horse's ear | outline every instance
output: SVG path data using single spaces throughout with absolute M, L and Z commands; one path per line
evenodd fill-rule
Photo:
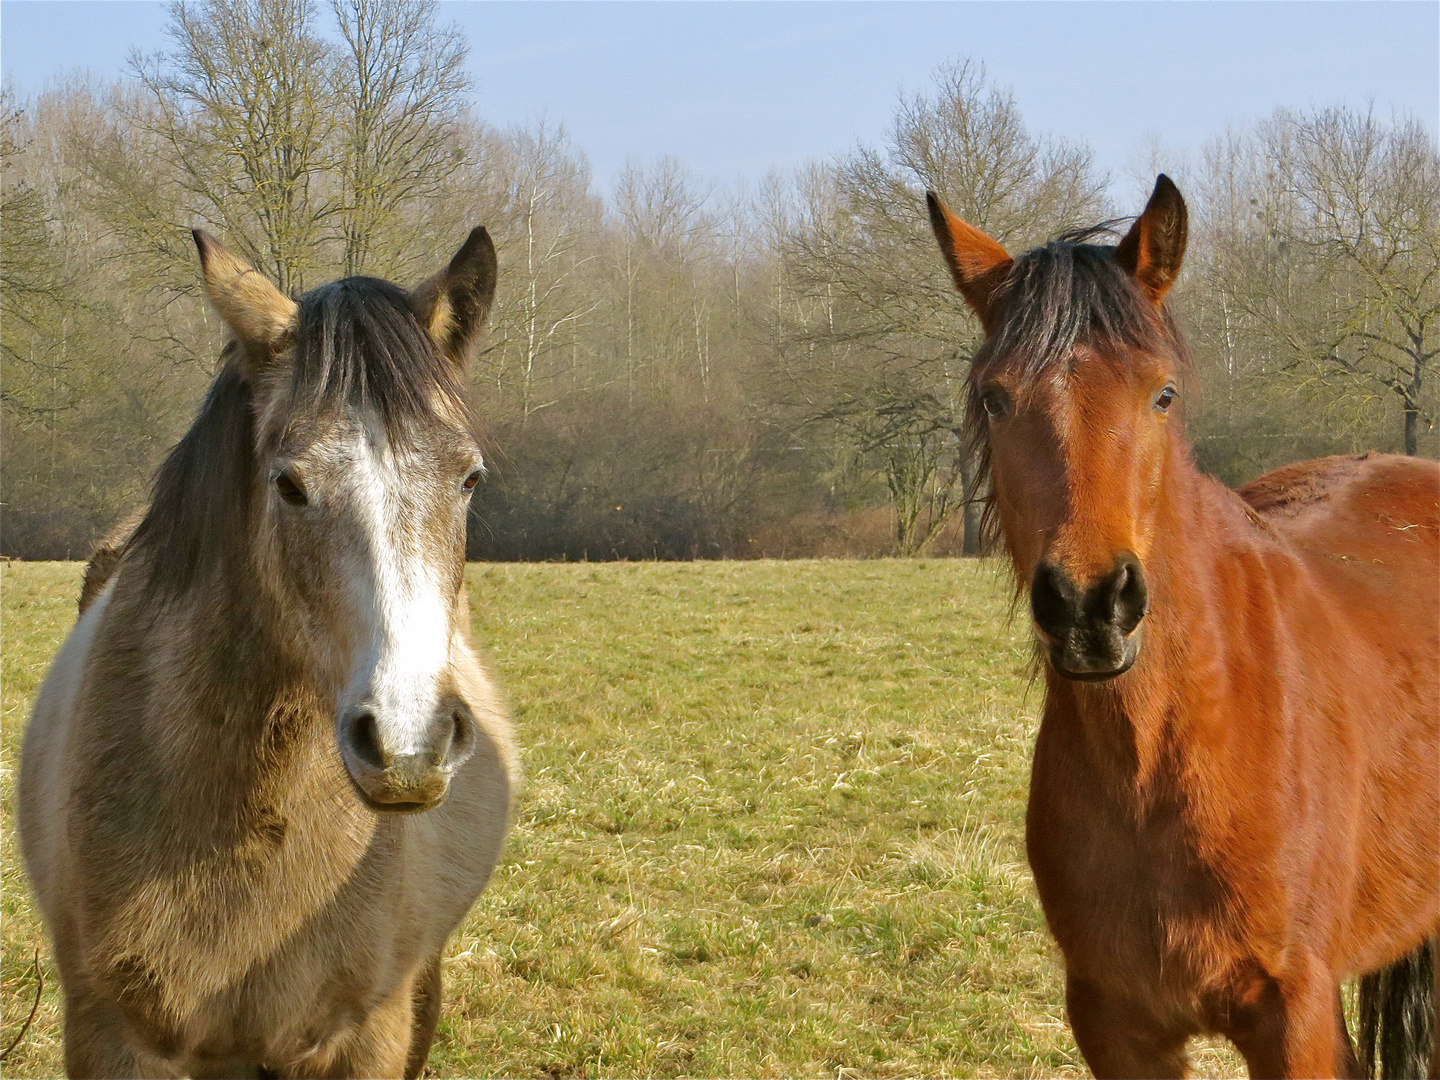
M 933 192 L 927 192 L 927 204 L 932 228 L 958 289 L 987 330 L 991 329 L 991 309 L 993 297 L 1012 265 L 1012 259 L 1001 245 L 984 233 L 955 216 Z
M 196 229 L 192 233 L 198 250 L 206 290 L 212 304 L 241 344 L 269 351 L 294 323 L 297 304 L 284 295 L 267 279 L 242 259 L 232 253 L 204 230 Z
M 1188 214 L 1184 200 L 1174 183 L 1165 174 L 1160 174 L 1145 208 L 1115 250 L 1115 261 L 1131 275 L 1154 304 L 1160 305 L 1179 274 L 1187 242 L 1188 228 Z
M 484 227 L 476 227 L 445 269 L 412 291 L 411 301 L 416 314 L 429 331 L 442 353 L 463 368 L 469 361 L 494 299 L 498 269 L 497 255 L 492 240 Z

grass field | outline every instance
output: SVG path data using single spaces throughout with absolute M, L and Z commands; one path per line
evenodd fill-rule
M 430 1064 L 434 1076 L 1069 1076 L 1085 1072 L 1063 1020 L 1060 974 L 1024 861 L 1022 838 L 1024 791 L 1041 690 L 1027 687 L 1028 628 L 1007 620 L 1007 586 L 993 565 L 956 560 L 649 564 L 495 564 L 468 569 L 476 636 L 512 701 L 527 774 L 502 866 L 448 950 L 445 1013 Z M 7 1076 L 60 1075 L 59 999 L 41 930 L 30 908 L 13 833 L 14 773 L 21 731 L 39 681 L 73 619 L 79 564 L 8 564 L 3 574 L 3 1046 L 19 1029 L 33 1001 L 35 947 L 49 976 L 37 1020 L 4 1069 Z M 1209 1046 L 1196 1052 L 1200 1071 L 1234 1076 L 1236 1058 Z

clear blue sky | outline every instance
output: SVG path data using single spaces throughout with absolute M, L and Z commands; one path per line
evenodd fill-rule
M 1194 149 L 1229 123 L 1245 123 L 1277 107 L 1345 103 L 1414 113 L 1434 132 L 1440 127 L 1440 2 L 1403 2 L 1087 2 L 827 2 L 497 2 L 442 3 L 443 17 L 458 22 L 469 40 L 480 115 L 503 125 L 546 115 L 567 125 L 604 186 L 629 156 L 675 155 L 700 174 L 722 181 L 759 179 L 770 166 L 787 167 L 881 138 L 899 91 L 925 87 L 932 67 L 949 57 L 968 55 L 985 60 L 997 81 L 1012 88 L 1032 128 L 1088 141 L 1120 180 L 1152 132 L 1168 147 Z M 0 70 L 24 92 L 69 69 L 82 68 L 108 78 L 121 74 L 129 50 L 165 48 L 166 5 L 130 0 L 5 0 L 0 5 Z

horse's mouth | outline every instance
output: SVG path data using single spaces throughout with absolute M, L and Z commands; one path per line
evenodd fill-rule
M 429 803 L 411 802 L 389 803 L 380 803 L 365 797 L 364 801 L 369 809 L 377 813 L 397 815 L 404 815 L 421 813 L 439 806 L 445 800 L 441 799 Z
M 1068 668 L 1062 663 L 1063 651 L 1061 647 L 1051 645 L 1048 649 L 1049 664 L 1057 674 L 1070 681 L 1096 683 L 1112 680 L 1130 669 L 1138 656 L 1138 648 L 1127 647 L 1117 666 L 1106 668 L 1094 668 L 1081 671 Z
M 428 802 L 397 802 L 383 803 L 375 800 L 361 792 L 360 797 L 363 804 L 370 810 L 378 814 L 395 815 L 405 815 L 421 813 L 436 808 L 444 802 L 444 797 Z
M 368 794 L 347 771 L 347 778 L 350 782 L 350 786 L 366 809 L 378 815 L 410 815 L 422 813 L 440 806 L 448 794 L 448 785 L 437 797 L 426 800 L 412 800 L 380 801 Z

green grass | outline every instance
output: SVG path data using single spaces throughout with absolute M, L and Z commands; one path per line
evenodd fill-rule
M 447 952 L 445 1013 L 430 1064 L 435 1076 L 1065 1076 L 1085 1071 L 1063 1020 L 1060 972 L 1024 861 L 1022 835 L 1024 792 L 1041 690 L 1027 688 L 1028 629 L 1007 619 L 1007 584 L 991 563 L 928 561 L 475 565 L 468 571 L 476 635 L 513 704 L 526 775 L 503 863 Z M 73 619 L 77 564 L 12 564 L 3 571 L 4 1042 L 18 1030 L 33 1000 L 32 955 L 44 938 L 30 909 L 13 837 L 13 775 L 20 732 L 39 680 Z M 59 1074 L 58 998 L 52 972 L 36 1022 L 6 1067 L 7 1076 Z M 1234 1073 L 1231 1054 L 1202 1048 L 1197 1067 Z

